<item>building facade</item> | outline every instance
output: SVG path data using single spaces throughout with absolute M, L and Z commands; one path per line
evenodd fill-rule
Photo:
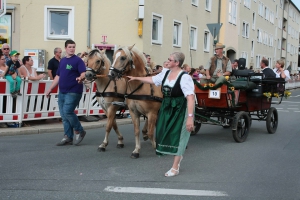
M 273 66 L 276 60 L 282 58 L 293 64 L 293 71 L 297 68 L 299 37 L 299 11 L 290 0 L 204 0 L 116 0 L 112 1 L 98 0 L 42 0 L 7 0 L 7 14 L 0 18 L 0 28 L 7 32 L 6 41 L 11 44 L 12 49 L 20 51 L 21 56 L 30 49 L 45 49 L 45 56 L 38 65 L 43 65 L 46 71 L 48 60 L 53 57 L 53 51 L 55 47 L 64 48 L 65 39 L 74 39 L 77 45 L 77 53 L 96 47 L 101 49 L 105 48 L 111 59 L 115 49 L 121 46 L 130 46 L 134 44 L 140 50 L 150 55 L 154 62 L 161 65 L 168 57 L 171 52 L 178 51 L 185 53 L 186 57 L 185 62 L 195 68 L 205 64 L 214 53 L 213 44 L 218 40 L 226 45 L 225 53 L 231 60 L 242 57 L 247 58 L 247 67 L 253 66 L 255 68 L 259 68 L 259 60 L 264 57 L 270 60 L 270 65 Z M 223 23 L 218 37 L 213 38 L 206 24 L 218 24 Z
M 248 68 L 252 67 L 257 70 L 260 69 L 260 62 L 263 57 L 269 60 L 269 67 L 272 68 L 275 66 L 277 59 L 285 59 L 286 67 L 291 64 L 293 74 L 298 71 L 298 56 L 299 52 L 298 48 L 299 44 L 300 16 L 300 12 L 290 0 L 229 0 L 227 1 L 222 1 L 221 10 L 221 21 L 223 24 L 220 35 L 220 41 L 226 44 L 226 53 L 228 57 L 232 59 L 241 58 L 246 58 L 246 67 Z

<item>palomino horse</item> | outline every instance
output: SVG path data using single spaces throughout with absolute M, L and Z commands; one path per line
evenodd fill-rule
M 107 117 L 106 132 L 104 140 L 100 146 L 98 147 L 98 151 L 105 151 L 109 141 L 109 134 L 112 126 L 118 136 L 118 141 L 117 148 L 122 148 L 124 147 L 122 134 L 119 132 L 115 117 L 117 112 L 121 106 L 121 104 L 112 104 L 112 102 L 119 102 L 121 103 L 125 101 L 124 95 L 126 91 L 126 83 L 124 78 L 117 81 L 111 79 L 107 76 L 109 72 L 109 68 L 111 64 L 110 60 L 106 57 L 105 50 L 101 51 L 96 49 L 90 51 L 86 59 L 88 66 L 90 70 L 87 70 L 86 75 L 86 80 L 91 81 L 95 80 L 97 87 L 97 92 L 96 94 L 98 103 L 100 104 L 104 111 Z M 146 125 L 143 129 L 144 140 L 147 140 L 147 128 Z M 97 78 L 96 75 L 102 75 L 102 77 Z
M 139 81 L 131 81 L 127 83 L 126 102 L 130 112 L 134 126 L 135 139 L 136 145 L 134 150 L 131 155 L 132 158 L 139 158 L 139 151 L 141 147 L 140 142 L 139 136 L 140 132 L 139 128 L 140 124 L 140 116 L 143 115 L 147 117 L 148 121 L 148 136 L 152 143 L 153 148 L 156 147 L 154 135 L 154 131 L 156 123 L 158 112 L 161 105 L 162 97 L 161 88 L 153 85 L 143 83 Z M 132 47 L 124 47 L 119 49 L 114 53 L 113 62 L 111 69 L 109 74 L 116 79 L 121 78 L 124 76 L 134 76 L 138 77 L 145 76 L 148 74 L 145 67 L 146 65 L 146 60 L 143 54 L 136 49 Z

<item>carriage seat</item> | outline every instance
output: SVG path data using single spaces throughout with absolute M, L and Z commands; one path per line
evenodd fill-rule
M 236 76 L 236 80 L 232 82 L 232 84 L 235 88 L 236 89 L 247 90 L 251 90 L 256 88 L 256 84 L 254 82 L 250 81 L 249 82 L 249 78 L 253 76 L 255 73 L 251 70 L 233 70 L 232 76 Z
M 237 80 L 231 83 L 234 87 L 236 89 L 247 90 L 251 90 L 256 88 L 256 84 L 253 82 L 241 79 L 237 79 Z

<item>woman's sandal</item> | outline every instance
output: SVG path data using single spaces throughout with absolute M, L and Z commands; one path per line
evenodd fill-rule
M 183 157 L 182 155 L 178 164 L 178 170 L 177 170 L 173 168 L 172 168 L 167 172 L 165 174 L 166 177 L 170 177 L 178 175 L 179 173 L 180 164 L 183 158 Z M 175 171 L 175 173 L 173 172 L 171 171 Z
M 175 176 L 179 174 L 179 170 L 177 170 L 173 168 L 172 168 L 167 172 L 165 173 L 165 177 L 171 177 Z M 173 172 L 174 171 L 176 172 Z

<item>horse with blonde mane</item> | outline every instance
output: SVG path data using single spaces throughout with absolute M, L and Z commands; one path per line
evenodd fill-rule
M 109 67 L 112 65 L 105 53 L 105 50 L 101 51 L 98 49 L 94 49 L 89 52 L 86 58 L 88 69 L 86 73 L 86 81 L 95 81 L 97 88 L 96 97 L 98 102 L 104 111 L 107 117 L 106 132 L 105 137 L 102 143 L 97 150 L 104 153 L 109 142 L 109 135 L 112 128 L 114 129 L 118 137 L 118 141 L 117 148 L 124 148 L 123 137 L 118 128 L 116 121 L 116 113 L 120 108 L 125 106 L 121 104 L 125 101 L 124 95 L 126 91 L 126 83 L 124 78 L 117 81 L 111 79 L 107 76 L 109 72 Z M 147 140 L 147 129 L 146 124 L 143 130 L 143 135 L 144 140 Z
M 127 91 L 125 96 L 127 105 L 134 125 L 135 143 L 136 143 L 135 148 L 131 155 L 132 158 L 138 158 L 140 149 L 141 148 L 139 136 L 140 132 L 140 119 L 141 115 L 147 116 L 148 122 L 148 136 L 152 144 L 153 148 L 156 148 L 156 145 L 154 136 L 154 132 L 159 109 L 161 105 L 163 94 L 162 96 L 161 88 L 150 84 L 145 84 L 140 81 L 131 81 L 127 83 Z M 150 75 L 149 74 L 146 69 L 146 60 L 144 56 L 138 49 L 132 46 L 130 47 L 124 47 L 120 48 L 114 53 L 112 66 L 110 69 L 109 75 L 116 79 L 121 79 L 125 76 L 134 76 L 138 77 Z

